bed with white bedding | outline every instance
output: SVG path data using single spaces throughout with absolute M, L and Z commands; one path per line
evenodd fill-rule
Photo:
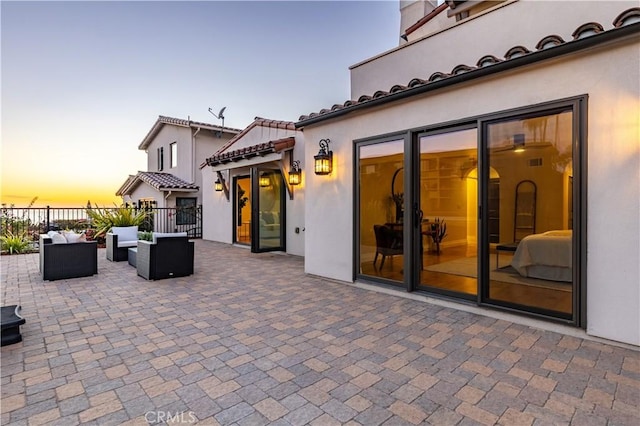
M 511 265 L 521 276 L 555 281 L 572 282 L 572 230 L 555 230 L 537 234 L 529 235 L 521 240 L 516 250 L 512 260 Z

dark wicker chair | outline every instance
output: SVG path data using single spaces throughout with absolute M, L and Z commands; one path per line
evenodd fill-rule
M 382 256 L 380 267 L 379 269 L 382 269 L 387 256 L 391 256 L 403 254 L 402 237 L 396 232 L 395 232 L 389 227 L 385 225 L 374 225 L 374 231 L 376 242 L 376 251 L 373 263 L 374 268 L 375 268 L 378 255 Z
M 170 236 L 166 235 L 157 237 L 156 242 L 142 241 L 138 241 L 136 261 L 137 274 L 142 277 L 148 280 L 157 280 L 192 275 L 194 271 L 194 242 L 189 240 L 187 236 Z
M 97 266 L 97 242 L 93 241 L 61 244 L 53 244 L 51 238 L 45 234 L 41 234 L 39 240 L 40 272 L 44 280 L 55 280 L 90 276 L 98 273 Z

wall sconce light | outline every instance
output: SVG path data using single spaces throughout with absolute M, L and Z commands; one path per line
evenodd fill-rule
M 296 160 L 292 164 L 292 168 L 289 173 L 289 181 L 290 185 L 299 185 L 301 182 L 301 175 L 300 162 Z
M 271 185 L 271 181 L 269 175 L 265 173 L 266 174 L 262 174 L 259 178 L 259 186 L 262 187 L 268 187 Z
M 525 150 L 525 135 L 523 134 L 516 134 L 513 136 L 513 140 L 514 152 L 519 153 L 524 152 Z
M 223 191 L 223 185 L 219 178 L 217 179 L 214 184 L 214 188 L 216 192 L 220 192 Z
M 332 171 L 332 165 L 333 153 L 329 149 L 330 139 L 321 139 L 319 142 L 320 149 L 318 153 L 314 158 L 314 170 L 316 175 L 329 175 Z

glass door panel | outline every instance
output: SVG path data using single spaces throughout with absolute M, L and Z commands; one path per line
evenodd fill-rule
M 404 252 L 403 231 L 404 175 L 403 171 L 404 139 L 358 146 L 358 178 L 357 201 L 359 229 L 357 229 L 359 274 L 371 278 L 387 281 L 395 285 L 403 285 L 403 266 Z
M 418 197 L 421 221 L 420 234 L 420 270 L 418 287 L 441 293 L 454 293 L 458 297 L 476 299 L 478 284 L 478 185 L 477 132 L 476 128 L 419 136 L 419 192 Z
M 234 243 L 250 245 L 251 243 L 251 213 L 252 209 L 251 196 L 251 181 L 250 176 L 239 176 L 234 179 L 234 187 Z
M 486 132 L 489 175 L 488 208 L 492 212 L 492 203 L 498 211 L 488 215 L 488 237 L 484 240 L 489 278 L 483 291 L 483 299 L 499 305 L 565 318 L 572 318 L 573 294 L 572 261 L 573 257 L 572 212 L 572 168 L 573 112 L 564 110 L 546 114 L 504 120 L 486 125 Z
M 285 251 L 285 231 L 284 187 L 281 172 L 278 170 L 264 169 L 255 169 L 254 176 L 255 176 L 254 189 L 256 195 L 254 198 L 254 222 L 253 227 L 255 238 L 252 239 L 252 251 L 257 252 L 280 250 Z

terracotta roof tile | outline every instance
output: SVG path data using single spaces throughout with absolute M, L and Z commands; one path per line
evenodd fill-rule
M 191 190 L 198 191 L 198 186 L 187 182 L 170 173 L 158 172 L 138 172 L 137 178 L 158 190 L 171 189 Z
M 338 111 L 342 114 L 376 100 L 392 96 L 404 92 L 409 92 L 418 90 L 425 86 L 465 73 L 471 74 L 489 66 L 499 63 L 511 61 L 519 57 L 532 54 L 530 50 L 523 46 L 514 46 L 506 52 L 504 59 L 500 59 L 492 55 L 486 55 L 480 58 L 475 67 L 462 64 L 455 67 L 450 74 L 442 72 L 435 72 L 426 80 L 414 78 L 405 86 L 396 84 L 389 91 L 379 90 L 372 95 L 362 95 L 356 100 L 347 100 L 342 105 L 336 104 L 330 109 L 322 109 L 318 112 L 313 112 L 307 115 L 301 115 L 296 125 L 297 128 L 303 127 L 306 121 L 320 117 Z M 617 27 L 628 26 L 640 22 L 640 8 L 635 7 L 624 11 L 613 21 L 614 29 L 607 32 L 616 31 Z M 585 23 L 577 28 L 573 34 L 575 40 L 605 32 L 604 28 L 598 23 Z M 554 35 L 549 35 L 540 40 L 536 45 L 536 50 L 550 50 L 557 46 L 568 44 L 561 37 Z
M 240 129 L 237 129 L 225 126 L 225 127 L 220 126 L 209 123 L 194 121 L 159 115 L 156 121 L 145 137 L 143 139 L 138 148 L 142 150 L 146 149 L 155 137 L 160 131 L 164 125 L 172 125 L 181 127 L 202 128 L 217 131 L 223 131 L 227 133 L 236 134 L 240 132 Z
M 292 130 L 296 130 L 294 122 L 268 119 L 263 118 L 259 117 L 255 117 L 254 121 L 248 126 L 237 134 L 232 138 L 215 153 L 214 152 L 214 156 L 223 152 L 226 150 L 245 135 L 252 129 L 257 126 L 272 128 Z
M 280 139 L 250 146 L 231 151 L 222 152 L 214 155 L 206 159 L 206 165 L 213 166 L 230 162 L 234 162 L 240 160 L 257 156 L 263 156 L 271 153 L 275 153 L 295 147 L 295 137 L 288 137 Z

